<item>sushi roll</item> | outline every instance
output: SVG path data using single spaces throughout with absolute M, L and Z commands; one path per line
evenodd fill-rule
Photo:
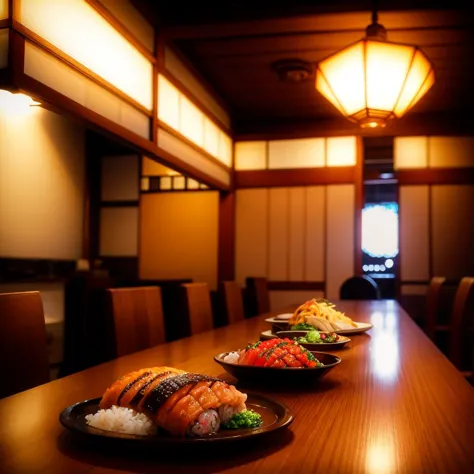
M 133 372 L 122 377 L 108 388 L 101 399 L 100 409 L 108 409 L 114 406 L 128 408 L 147 416 L 159 427 L 171 434 L 177 436 L 202 436 L 209 435 L 218 431 L 222 423 L 229 421 L 235 414 L 245 410 L 247 395 L 239 391 L 233 386 L 220 379 L 200 374 L 190 373 L 167 367 L 154 367 Z

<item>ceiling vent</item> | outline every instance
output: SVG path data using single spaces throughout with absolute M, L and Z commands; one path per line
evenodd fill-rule
M 288 59 L 275 62 L 271 65 L 272 70 L 277 73 L 281 81 L 289 83 L 299 83 L 312 80 L 314 75 L 314 67 L 312 63 L 297 59 Z

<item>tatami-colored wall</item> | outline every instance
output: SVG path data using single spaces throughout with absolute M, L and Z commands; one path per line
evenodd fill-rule
M 80 259 L 82 252 L 84 196 L 84 129 L 76 123 L 43 108 L 31 108 L 27 115 L 16 116 L 0 114 L 0 256 L 18 258 L 64 259 Z

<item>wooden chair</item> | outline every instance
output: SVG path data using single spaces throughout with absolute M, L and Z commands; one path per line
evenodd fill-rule
M 0 342 L 0 357 L 2 372 L 2 381 L 0 385 L 0 398 L 49 382 L 49 367 L 46 330 L 42 300 L 39 292 L 0 293 L 0 321 L 2 338 Z
M 340 288 L 340 300 L 365 300 L 380 299 L 380 292 L 377 283 L 370 277 L 366 275 L 354 276 L 344 281 Z
M 244 308 L 242 296 L 242 290 L 236 281 L 225 281 L 220 283 L 220 297 L 223 304 L 223 310 L 226 316 L 227 323 L 230 324 L 235 323 L 244 319 Z
M 446 277 L 433 277 L 430 282 L 427 292 L 426 299 L 425 330 L 426 333 L 431 340 L 434 340 L 436 331 L 440 329 L 437 323 L 438 318 L 438 314 L 440 299 L 441 289 L 443 285 L 446 281 Z
M 466 377 L 471 378 L 473 367 L 471 366 L 469 371 L 464 371 L 465 365 L 471 365 L 473 348 L 472 343 L 472 338 L 474 327 L 474 277 L 464 277 L 461 281 L 456 292 L 453 308 L 451 315 L 449 343 L 449 357 L 452 363 L 461 370 Z M 469 362 L 465 363 L 465 359 L 469 359 Z M 471 350 L 471 354 L 467 353 Z
M 107 289 L 107 297 L 110 314 L 113 318 L 115 337 L 116 353 L 118 357 L 152 347 L 165 342 L 164 321 L 160 287 L 139 287 L 135 288 Z
M 182 285 L 182 297 L 185 316 L 189 324 L 189 331 L 191 335 L 207 331 L 213 329 L 213 315 L 209 287 L 207 283 L 188 283 Z
M 255 316 L 261 314 L 270 312 L 270 303 L 268 283 L 267 278 L 257 277 L 248 277 L 246 280 L 248 303 L 249 316 Z

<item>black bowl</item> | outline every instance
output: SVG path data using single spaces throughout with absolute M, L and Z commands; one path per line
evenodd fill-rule
M 222 353 L 214 357 L 214 360 L 224 368 L 228 373 L 241 380 L 258 382 L 262 381 L 271 382 L 297 382 L 312 381 L 320 378 L 327 374 L 330 370 L 341 362 L 341 358 L 331 354 L 322 352 L 310 351 L 324 365 L 319 367 L 309 368 L 279 368 L 252 366 L 228 363 L 223 360 L 230 352 Z

